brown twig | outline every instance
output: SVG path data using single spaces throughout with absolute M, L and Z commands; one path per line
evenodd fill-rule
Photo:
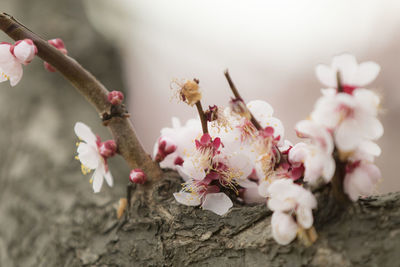
M 231 78 L 228 70 L 226 70 L 225 69 L 224 74 L 228 82 L 232 92 L 234 94 L 235 98 L 240 100 L 243 101 L 243 100 L 236 87 Z M 249 109 L 248 111 L 251 117 L 251 122 L 255 127 L 258 130 L 262 129 L 261 125 L 259 123 L 255 118 L 252 113 L 251 113 Z
M 339 92 L 343 92 L 343 86 L 341 82 L 341 76 L 340 71 L 337 71 L 336 75 L 337 81 L 337 91 Z
M 66 56 L 46 41 L 20 23 L 11 16 L 5 13 L 0 14 L 0 29 L 15 41 L 25 39 L 30 39 L 34 42 L 38 49 L 38 56 L 56 68 L 66 79 L 70 81 L 73 85 L 96 109 L 99 114 L 103 114 L 109 110 L 111 105 L 107 100 L 108 90 L 90 73 L 71 57 Z M 114 139 L 118 145 L 119 152 L 129 164 L 131 168 L 140 168 L 144 170 L 150 179 L 158 180 L 161 176 L 161 171 L 157 163 L 153 162 L 142 146 L 136 135 L 132 124 L 129 119 L 121 117 L 112 117 L 108 123 L 108 127 L 113 135 Z
M 208 132 L 208 126 L 207 124 L 208 122 L 202 107 L 201 102 L 202 101 L 198 101 L 197 103 L 196 101 L 196 105 L 199 115 L 200 119 L 201 119 L 203 134 L 209 133 Z

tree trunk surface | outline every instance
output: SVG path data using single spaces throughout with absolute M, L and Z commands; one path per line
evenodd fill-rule
M 319 238 L 312 246 L 306 247 L 297 240 L 286 246 L 278 245 L 271 236 L 270 217 L 271 213 L 264 204 L 252 206 L 242 206 L 236 203 L 229 213 L 222 217 L 196 207 L 189 207 L 178 204 L 174 199 L 172 194 L 180 189 L 181 179 L 173 172 L 165 172 L 165 177 L 152 187 L 138 187 L 132 190 L 131 206 L 119 221 L 116 217 L 116 202 L 102 203 L 76 201 L 64 214 L 53 217 L 40 217 L 36 223 L 46 227 L 34 232 L 30 221 L 25 219 L 29 211 L 17 210 L 22 221 L 19 233 L 13 237 L 14 241 L 22 240 L 28 235 L 33 239 L 43 240 L 35 245 L 15 246 L 16 251 L 27 246 L 31 249 L 32 266 L 219 266 L 398 266 L 400 262 L 400 194 L 392 194 L 364 199 L 342 210 L 335 210 L 333 202 L 329 204 L 326 191 L 318 194 L 320 212 L 316 214 L 315 225 Z M 43 237 L 44 228 L 47 236 Z

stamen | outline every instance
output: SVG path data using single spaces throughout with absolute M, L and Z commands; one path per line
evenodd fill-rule
M 82 164 L 81 165 L 81 170 L 84 175 L 85 175 L 91 172 L 91 169 L 87 167 Z

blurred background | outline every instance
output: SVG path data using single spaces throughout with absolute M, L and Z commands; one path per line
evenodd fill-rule
M 377 189 L 377 193 L 400 190 L 396 167 L 398 160 L 397 153 L 400 149 L 398 140 L 400 127 L 400 92 L 397 85 L 399 76 L 398 65 L 400 61 L 400 2 L 372 0 L 362 1 L 267 1 L 195 0 L 145 1 L 119 0 L 85 0 L 86 9 L 93 26 L 117 47 L 121 54 L 124 81 L 129 94 L 129 104 L 135 126 L 146 148 L 150 151 L 161 127 L 168 126 L 173 115 L 185 120 L 196 115 L 196 111 L 171 99 L 170 81 L 174 78 L 199 78 L 205 104 L 227 105 L 230 95 L 229 88 L 223 74 L 224 69 L 229 68 L 232 77 L 245 100 L 262 99 L 268 101 L 274 108 L 276 117 L 280 118 L 285 126 L 286 138 L 294 142 L 298 141 L 293 130 L 296 122 L 307 117 L 320 94 L 321 85 L 315 77 L 314 68 L 319 63 L 330 64 L 332 56 L 346 52 L 354 54 L 360 62 L 372 60 L 380 64 L 383 69 L 372 86 L 383 98 L 381 119 L 386 133 L 378 142 L 383 152 L 376 162 L 382 171 L 383 180 Z
M 62 37 L 70 54 L 96 76 L 111 90 L 122 90 L 127 94 L 129 107 L 136 130 L 149 154 L 161 128 L 171 125 L 171 116 L 177 116 L 183 121 L 196 115 L 195 110 L 171 100 L 172 93 L 168 86 L 173 78 L 199 78 L 205 104 L 227 105 L 230 93 L 222 71 L 227 68 L 245 100 L 262 99 L 268 101 L 275 109 L 275 116 L 281 119 L 286 128 L 286 138 L 297 142 L 293 128 L 296 122 L 307 117 L 320 94 L 321 86 L 313 73 L 317 63 L 329 64 L 332 56 L 345 52 L 354 53 L 360 62 L 373 59 L 383 67 L 381 73 L 373 85 L 383 98 L 381 119 L 385 128 L 385 135 L 378 142 L 383 152 L 377 163 L 383 174 L 383 180 L 377 189 L 377 193 L 400 191 L 400 184 L 397 175 L 400 121 L 400 93 L 398 89 L 400 52 L 400 2 L 372 0 L 348 1 L 253 1 L 202 0 L 169 1 L 103 0 L 1 0 L 0 11 L 13 15 L 32 30 L 47 39 Z M 120 157 L 111 160 L 110 164 L 116 183 L 113 189 L 104 186 L 100 194 L 93 195 L 88 179 L 80 173 L 80 163 L 74 159 L 76 138 L 72 128 L 76 121 L 83 121 L 105 140 L 111 137 L 106 128 L 102 127 L 97 112 L 57 73 L 49 73 L 44 70 L 42 60 L 36 59 L 24 69 L 25 73 L 21 82 L 12 89 L 8 83 L 0 83 L 0 213 L 0 266 L 33 266 L 38 253 L 48 254 L 57 247 L 42 247 L 52 236 L 51 227 L 66 220 L 64 212 L 81 203 L 102 203 L 117 202 L 119 197 L 124 197 L 129 169 Z M 11 41 L 5 34 L 0 33 L 0 41 Z M 44 218 L 53 222 L 46 224 L 39 223 Z

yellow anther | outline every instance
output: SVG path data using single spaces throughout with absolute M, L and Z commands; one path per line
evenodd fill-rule
M 82 164 L 81 165 L 81 170 L 84 175 L 85 175 L 91 172 L 91 169 L 87 167 Z

